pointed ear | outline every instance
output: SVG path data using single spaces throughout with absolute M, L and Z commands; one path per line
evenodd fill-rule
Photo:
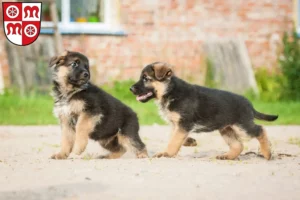
M 65 49 L 61 55 L 62 56 L 66 56 L 71 52 Z
M 49 63 L 49 67 L 53 67 L 51 66 L 56 65 L 62 62 L 64 62 L 65 57 L 71 52 L 67 50 L 63 50 L 65 51 L 59 55 L 61 56 L 55 56 L 50 59 Z
M 64 62 L 65 56 L 55 56 L 51 58 L 49 62 L 49 66 L 50 68 L 53 67 L 53 66 L 58 64 Z
M 49 66 L 51 69 L 52 66 L 57 64 L 59 60 L 59 57 L 55 56 L 51 58 L 49 62 Z
M 166 63 L 157 63 L 159 64 L 154 64 L 153 68 L 154 70 L 155 76 L 158 80 L 162 80 L 162 79 L 171 77 L 173 75 L 172 66 Z

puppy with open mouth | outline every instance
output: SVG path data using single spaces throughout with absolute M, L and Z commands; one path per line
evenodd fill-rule
M 217 156 L 216 159 L 234 159 L 238 157 L 243 150 L 243 145 L 241 138 L 245 136 L 257 138 L 260 144 L 261 152 L 265 159 L 269 160 L 271 156 L 270 144 L 265 129 L 261 126 L 256 124 L 252 121 L 256 118 L 261 120 L 272 121 L 276 120 L 279 116 L 263 114 L 255 110 L 250 102 L 242 96 L 229 92 L 190 84 L 174 76 L 172 66 L 166 63 L 156 62 L 146 66 L 142 71 L 139 81 L 130 88 L 131 92 L 136 95 L 137 100 L 143 103 L 155 98 L 162 114 L 166 120 L 172 124 L 172 132 L 170 141 L 165 151 L 155 154 L 154 157 L 172 157 L 176 156 L 181 147 L 187 140 L 189 133 L 211 132 L 218 129 L 230 149 L 227 153 Z
M 87 57 L 80 53 L 67 51 L 62 55 L 53 57 L 50 61 L 49 67 L 51 68 L 53 85 L 53 96 L 55 101 L 54 106 L 54 114 L 59 120 L 61 127 L 62 135 L 61 150 L 52 156 L 53 159 L 66 159 L 72 151 L 79 156 L 86 148 L 89 138 L 98 141 L 101 146 L 110 152 L 108 155 L 100 157 L 105 158 L 112 159 L 121 157 L 126 151 L 129 148 L 133 150 L 138 158 L 143 158 L 148 157 L 146 148 L 138 133 L 139 127 L 137 115 L 128 107 L 115 98 L 89 82 L 90 78 L 89 62 Z

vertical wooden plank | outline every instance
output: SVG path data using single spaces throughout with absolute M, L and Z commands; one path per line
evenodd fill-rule
M 0 94 L 3 94 L 4 92 L 4 79 L 2 71 L 2 66 L 0 62 Z
M 22 75 L 20 58 L 19 51 L 20 51 L 20 47 L 15 46 L 11 44 L 7 41 L 6 44 L 6 49 L 8 57 L 10 69 L 12 80 L 13 85 L 15 85 L 19 90 L 21 96 L 24 96 L 25 94 L 25 82 Z
M 58 28 L 58 21 L 59 21 L 58 17 L 56 1 L 54 0 L 52 0 L 50 3 L 50 11 L 54 26 L 53 28 L 54 30 L 54 35 L 55 45 L 56 51 L 58 54 L 63 52 L 63 49 L 62 38 Z
M 239 93 L 244 93 L 250 89 L 257 93 L 258 91 L 254 74 L 251 64 L 247 49 L 243 40 L 239 39 L 233 39 L 229 39 L 213 40 L 208 40 L 204 45 L 204 50 L 212 63 L 214 74 L 214 80 L 217 86 L 222 89 L 228 90 Z

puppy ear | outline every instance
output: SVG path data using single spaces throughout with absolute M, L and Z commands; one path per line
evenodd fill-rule
M 51 58 L 49 62 L 49 66 L 51 69 L 52 66 L 57 64 L 59 60 L 59 57 L 55 56 Z
M 60 63 L 60 62 L 64 62 L 65 57 L 71 52 L 67 50 L 63 50 L 65 51 L 61 53 L 60 56 L 55 56 L 50 59 L 49 63 L 49 67 L 53 67 L 51 66 L 56 65 Z
M 154 65 L 153 69 L 154 69 L 155 76 L 158 80 L 162 80 L 162 79 L 171 77 L 173 75 L 172 66 L 166 63 L 161 63 Z
M 65 49 L 63 53 L 62 52 L 61 56 L 66 56 L 71 52 Z
M 55 56 L 51 58 L 49 62 L 49 66 L 50 68 L 53 67 L 53 66 L 58 64 L 64 62 L 65 56 Z

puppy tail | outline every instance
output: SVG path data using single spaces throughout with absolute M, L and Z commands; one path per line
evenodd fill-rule
M 256 119 L 268 121 L 275 121 L 278 117 L 278 115 L 270 115 L 261 113 L 255 110 L 254 111 L 254 116 Z

